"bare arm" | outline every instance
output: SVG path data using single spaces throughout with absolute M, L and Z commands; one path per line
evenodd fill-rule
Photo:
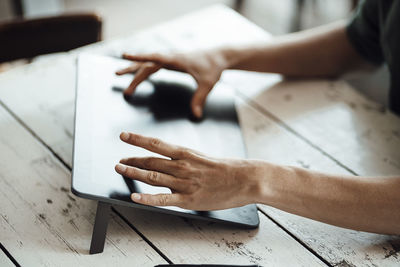
M 275 165 L 264 162 L 260 165 L 266 175 L 261 178 L 260 183 L 259 203 L 263 203 L 291 213 L 334 225 L 356 230 L 387 234 L 400 234 L 400 176 L 392 177 L 361 177 L 355 176 L 333 175 L 298 168 Z
M 361 66 L 364 62 L 350 44 L 347 35 L 344 21 L 308 30 L 275 38 L 271 42 L 237 47 L 224 47 L 203 51 L 196 51 L 188 53 L 168 54 L 132 55 L 124 54 L 125 58 L 136 62 L 130 67 L 117 72 L 118 75 L 136 72 L 135 77 L 130 85 L 125 91 L 126 96 L 132 94 L 137 86 L 152 74 L 163 68 L 189 73 L 197 82 L 198 88 L 192 99 L 191 107 L 194 115 L 198 117 L 202 117 L 202 108 L 208 94 L 212 89 L 225 69 L 237 69 L 253 71 L 278 73 L 288 76 L 308 77 L 313 76 L 330 77 L 339 75 L 351 69 Z
M 265 161 L 225 159 L 210 158 L 192 150 L 163 142 L 163 141 L 134 134 L 123 133 L 120 138 L 124 141 L 170 158 L 171 159 L 153 158 L 135 158 L 123 159 L 116 167 L 116 171 L 123 175 L 152 185 L 165 186 L 171 189 L 173 193 L 156 195 L 142 194 L 132 194 L 132 200 L 139 203 L 158 206 L 166 206 L 175 205 L 186 209 L 201 210 L 211 210 L 231 208 L 252 203 L 263 203 L 299 215 L 338 226 L 364 231 L 388 234 L 400 234 L 400 177 L 366 177 L 331 175 L 288 166 L 275 165 Z
M 248 46 L 249 47 L 224 48 L 220 50 L 225 59 L 228 68 L 253 71 L 278 73 L 290 76 L 299 76 L 306 77 L 313 76 L 330 77 L 339 75 L 353 68 L 360 66 L 364 62 L 349 42 L 346 31 L 346 24 L 342 21 L 301 32 L 290 34 L 276 38 L 270 43 Z

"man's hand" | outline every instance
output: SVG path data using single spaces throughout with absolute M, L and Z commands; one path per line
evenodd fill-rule
M 129 67 L 116 72 L 117 75 L 122 75 L 128 73 L 137 73 L 129 86 L 124 92 L 125 95 L 131 95 L 139 84 L 145 80 L 152 74 L 163 68 L 188 73 L 194 78 L 198 85 L 198 87 L 193 97 L 191 104 L 191 108 L 194 115 L 198 118 L 202 118 L 202 111 L 208 94 L 220 78 L 222 72 L 226 67 L 226 63 L 223 57 L 219 54 L 218 50 L 208 50 L 210 51 L 197 52 L 182 54 L 160 55 L 162 54 L 136 55 L 124 54 L 123 58 L 134 61 L 136 62 Z
M 123 176 L 152 185 L 171 188 L 172 194 L 159 194 L 155 195 L 134 193 L 130 196 L 134 202 L 154 206 L 178 206 L 182 208 L 196 210 L 212 210 L 223 209 L 241 206 L 255 202 L 260 190 L 257 177 L 261 174 L 258 161 L 211 158 L 189 149 L 166 143 L 158 139 L 141 136 L 136 134 L 123 132 L 120 136 L 121 140 L 127 143 L 159 154 L 169 158 L 148 157 L 144 158 L 129 158 L 123 159 L 115 166 L 115 170 Z

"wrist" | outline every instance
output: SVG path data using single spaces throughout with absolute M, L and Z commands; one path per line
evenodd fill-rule
M 225 47 L 217 50 L 218 55 L 221 59 L 224 65 L 224 69 L 234 69 L 238 62 L 238 57 L 239 53 L 238 49 L 236 49 L 232 47 Z
M 261 203 L 266 204 L 266 200 L 270 198 L 271 194 L 271 188 L 267 185 L 269 184 L 268 180 L 274 175 L 269 174 L 273 171 L 273 165 L 268 163 L 264 161 L 256 160 L 247 160 L 247 168 L 244 168 L 244 173 L 246 178 L 245 180 L 245 184 L 243 187 L 245 190 L 244 194 L 248 203 Z
M 296 173 L 292 167 L 274 164 L 265 161 L 261 161 L 258 173 L 257 186 L 256 202 L 258 203 L 276 207 L 283 203 L 289 197 L 287 193 L 292 191 L 291 185 L 293 184 L 293 180 L 295 177 Z

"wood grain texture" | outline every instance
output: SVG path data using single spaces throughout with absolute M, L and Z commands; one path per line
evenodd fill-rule
M 64 56 L 53 60 L 40 62 L 30 65 L 26 65 L 18 69 L 14 69 L 0 76 L 0 100 L 7 106 L 25 123 L 29 125 L 36 135 L 45 140 L 47 145 L 69 165 L 72 165 L 72 151 L 70 143 L 65 143 L 65 140 L 73 137 L 73 126 L 75 87 L 75 59 Z
M 378 104 L 368 99 L 349 86 L 346 82 L 339 80 L 335 81 L 321 80 L 308 80 L 306 81 L 279 81 L 271 84 L 268 80 L 258 93 L 248 91 L 244 87 L 239 89 L 244 95 L 257 104 L 259 108 L 272 117 L 277 118 L 299 135 L 310 141 L 314 145 L 334 158 L 340 163 L 346 166 L 351 173 L 368 176 L 381 175 L 400 175 L 400 118 Z
M 4 108 L 0 107 L 0 196 L 1 200 L 0 213 L 0 235 L 2 244 L 17 261 L 21 266 L 59 266 L 63 265 L 92 266 L 130 265 L 133 260 L 140 266 L 151 266 L 166 262 L 126 224 L 119 217 L 114 215 L 111 219 L 104 253 L 97 255 L 89 255 L 88 250 L 90 242 L 95 212 L 96 203 L 77 198 L 69 192 L 70 182 L 70 172 L 41 144 L 13 118 Z
M 251 230 L 238 229 L 231 226 L 195 220 L 190 220 L 174 216 L 154 213 L 132 209 L 124 207 L 115 208 L 130 221 L 134 223 L 147 238 L 175 263 L 183 263 L 202 264 L 206 263 L 221 264 L 258 264 L 262 266 L 325 266 L 325 265 L 290 236 L 264 215 L 260 212 L 260 225 L 259 229 Z

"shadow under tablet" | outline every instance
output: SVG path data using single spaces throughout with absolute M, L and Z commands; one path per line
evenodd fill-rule
M 118 205 L 128 206 L 192 218 L 229 223 L 248 228 L 257 227 L 259 222 L 256 205 L 252 205 L 231 209 L 207 212 L 187 210 L 176 207 L 152 207 L 131 202 L 130 195 L 134 192 L 155 194 L 171 192 L 168 188 L 151 186 L 144 183 L 121 177 L 113 168 L 120 158 L 131 157 L 158 156 L 147 151 L 121 142 L 118 137 L 121 131 L 129 131 L 148 136 L 156 137 L 171 143 L 191 148 L 214 157 L 245 157 L 245 150 L 238 122 L 232 89 L 219 83 L 210 94 L 205 105 L 202 121 L 193 121 L 190 105 L 195 88 L 194 83 L 178 80 L 185 75 L 166 71 L 160 71 L 152 76 L 152 80 L 141 84 L 133 95 L 123 98 L 122 91 L 129 84 L 131 77 L 118 77 L 114 75 L 116 70 L 126 66 L 126 61 L 112 58 L 90 55 L 80 55 L 78 62 L 78 76 L 74 144 L 74 156 L 72 190 L 78 196 Z

